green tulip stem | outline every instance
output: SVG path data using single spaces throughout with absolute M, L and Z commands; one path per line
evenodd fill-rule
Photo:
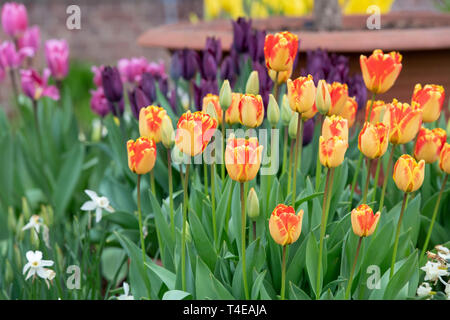
M 293 183 L 292 194 L 292 206 L 295 210 L 296 193 L 297 171 L 300 170 L 301 166 L 301 154 L 302 150 L 303 132 L 303 121 L 301 113 L 297 113 L 298 120 L 297 125 L 296 141 L 295 154 L 295 162 L 293 166 L 294 173 L 293 174 L 293 178 L 292 185 Z
M 372 160 L 373 159 L 368 158 L 367 161 L 367 176 L 364 189 L 363 196 L 362 204 L 365 204 L 367 199 L 368 188 L 370 183 L 370 171 Z
M 392 165 L 394 152 L 397 145 L 393 143 L 392 147 L 388 163 L 385 176 L 384 175 L 384 180 L 382 190 L 380 201 L 380 204 L 378 210 L 379 211 L 381 212 L 383 208 L 385 195 L 387 184 L 389 177 L 391 173 L 391 169 Z
M 394 273 L 394 269 L 396 258 L 400 233 L 401 227 L 402 218 L 407 205 L 407 201 L 408 195 L 410 193 L 405 192 L 404 194 L 401 211 L 400 214 L 397 226 L 395 239 L 391 264 L 390 272 L 390 276 L 389 279 L 393 278 Z
M 247 300 L 249 300 L 249 293 L 247 281 L 246 266 L 246 202 L 244 188 L 244 184 L 242 181 L 240 184 L 240 189 L 241 211 L 241 244 L 242 248 L 241 252 L 242 258 L 242 264 L 243 282 L 244 286 L 245 298 Z
M 283 156 L 282 169 L 282 173 L 283 175 L 286 171 L 287 167 L 287 155 L 288 139 L 289 135 L 288 134 L 288 126 L 285 126 L 284 130 L 284 134 L 283 151 Z
M 140 184 L 141 176 L 139 173 L 137 176 L 137 202 L 138 212 L 139 226 L 140 238 L 142 254 L 142 262 L 145 268 L 145 243 L 143 233 L 142 213 L 141 210 L 141 203 Z
M 188 189 L 189 169 L 190 163 L 187 163 L 186 166 L 184 182 L 184 190 L 183 211 L 182 234 L 182 248 L 181 257 L 182 279 L 182 290 L 186 292 L 186 276 L 185 272 L 186 264 L 185 266 L 186 254 L 186 226 L 187 218 L 188 196 Z
M 358 243 L 356 251 L 355 258 L 353 264 L 348 282 L 347 288 L 346 290 L 345 297 L 346 301 L 350 296 L 353 279 L 354 274 L 356 267 L 362 241 L 363 237 L 360 237 Z
M 281 290 L 280 294 L 281 296 L 281 300 L 284 300 L 285 298 L 285 291 L 286 265 L 286 252 L 287 246 L 285 245 L 283 246 L 282 257 L 282 271 L 281 286 Z
M 381 166 L 382 160 L 380 156 L 377 160 L 377 165 L 374 180 L 373 192 L 371 200 L 371 202 L 374 202 L 376 198 L 377 189 L 378 185 L 379 174 Z
M 171 229 L 173 238 L 175 238 L 175 232 L 174 211 L 173 191 L 172 170 L 172 162 L 170 149 L 167 150 L 168 168 L 169 189 L 169 201 L 170 209 Z

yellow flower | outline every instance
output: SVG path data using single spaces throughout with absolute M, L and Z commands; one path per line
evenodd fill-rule
M 369 122 L 365 122 L 364 126 L 359 135 L 358 140 L 358 147 L 361 152 L 367 157 L 372 159 L 381 157 L 387 151 L 388 143 L 389 127 L 381 122 L 374 124 Z
M 348 147 L 348 142 L 341 137 L 337 136 L 333 136 L 326 141 L 323 136 L 320 136 L 319 141 L 319 158 L 322 165 L 329 168 L 333 168 L 339 166 L 344 160 L 345 153 Z
M 287 83 L 287 87 L 289 103 L 290 107 L 293 111 L 301 113 L 306 112 L 311 110 L 315 102 L 316 94 L 316 89 L 311 74 L 306 77 L 299 77 L 294 80 L 288 79 Z
M 272 237 L 275 242 L 283 246 L 291 244 L 296 241 L 299 237 L 301 233 L 302 223 L 303 214 L 305 213 L 301 209 L 298 214 L 295 214 L 295 211 L 293 207 L 284 205 L 279 203 L 273 211 L 269 220 L 269 230 Z
M 371 235 L 375 230 L 379 220 L 380 216 L 380 212 L 378 212 L 374 215 L 373 211 L 369 206 L 365 204 L 361 204 L 356 208 L 352 210 L 351 215 L 351 220 L 353 232 L 360 237 L 366 237 Z
M 417 163 L 410 155 L 404 154 L 397 161 L 394 167 L 393 178 L 395 183 L 399 189 L 405 192 L 412 192 L 418 190 L 421 186 L 423 182 L 424 178 L 425 161 L 421 160 Z

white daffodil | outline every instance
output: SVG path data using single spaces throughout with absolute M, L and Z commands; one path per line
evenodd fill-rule
M 23 275 L 29 270 L 25 280 L 29 279 L 31 276 L 35 276 L 36 274 L 40 277 L 44 279 L 48 279 L 51 275 L 48 270 L 51 270 L 44 267 L 53 266 L 54 262 L 50 260 L 42 260 L 42 251 L 27 251 L 26 256 L 28 262 L 23 269 Z
M 426 273 L 424 280 L 427 281 L 437 281 L 439 276 L 446 276 L 448 272 L 447 273 L 447 268 L 443 266 L 439 263 L 428 261 L 424 267 L 421 267 L 421 270 L 425 271 Z
M 447 284 L 445 288 L 445 292 L 447 297 L 447 300 L 450 300 L 450 284 Z
M 42 218 L 37 215 L 32 215 L 30 218 L 29 222 L 22 228 L 22 232 L 23 231 L 34 228 L 37 233 L 39 233 L 40 229 L 40 226 L 43 225 L 43 221 Z
M 47 274 L 47 279 L 46 277 L 45 281 L 47 285 L 49 289 L 50 288 L 50 284 L 48 280 L 50 280 L 51 283 L 52 281 L 55 277 L 56 276 L 56 272 L 50 269 L 45 269 L 45 270 Z
M 129 287 L 128 283 L 124 282 L 123 285 L 124 294 L 121 295 L 116 298 L 119 300 L 134 300 L 134 296 L 130 295 L 129 294 Z
M 417 290 L 417 294 L 419 297 L 423 297 L 428 296 L 432 294 L 432 287 L 428 284 L 430 283 L 424 282 L 419 286 Z
M 85 193 L 92 199 L 88 201 L 87 201 L 82 205 L 81 210 L 86 211 L 94 211 L 95 209 L 96 221 L 97 223 L 101 221 L 102 215 L 102 211 L 105 210 L 109 212 L 114 212 L 114 209 L 110 206 L 109 201 L 109 199 L 103 196 L 99 197 L 96 192 L 89 190 L 85 190 Z
M 450 260 L 450 250 L 447 248 L 441 245 L 439 245 L 435 247 L 439 256 L 445 260 Z

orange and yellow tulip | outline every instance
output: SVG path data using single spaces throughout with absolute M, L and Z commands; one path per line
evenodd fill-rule
M 251 137 L 248 139 L 236 138 L 232 133 L 227 141 L 225 152 L 225 164 L 229 175 L 231 179 L 240 182 L 244 182 L 252 180 L 256 177 L 256 175 L 259 170 L 261 163 L 263 146 L 259 145 L 258 139 L 255 137 Z
M 283 204 L 279 204 L 273 211 L 269 220 L 269 230 L 272 237 L 275 242 L 283 246 L 291 244 L 298 240 L 301 233 L 303 215 L 305 211 L 301 210 L 296 215 L 294 208 Z
M 301 114 L 303 120 L 306 121 L 312 118 L 317 114 L 318 110 L 315 103 L 314 103 L 311 109 Z
M 240 123 L 239 118 L 239 105 L 242 94 L 240 93 L 232 93 L 232 97 L 230 106 L 228 108 L 225 113 L 225 119 L 226 123 L 231 124 Z
M 330 94 L 331 100 L 331 106 L 329 110 L 328 111 L 328 115 L 339 115 L 344 107 L 347 101 L 348 97 L 348 88 L 347 84 L 342 84 L 338 82 L 333 82 L 332 84 L 328 84 L 328 90 Z
M 423 111 L 423 122 L 434 122 L 439 118 L 445 97 L 445 92 L 443 87 L 439 85 L 427 84 L 422 88 L 421 84 L 416 84 L 414 90 L 411 103 L 417 103 Z
M 217 95 L 212 94 L 208 94 L 203 98 L 202 107 L 202 111 L 206 113 L 207 105 L 208 105 L 210 101 L 214 106 L 215 111 L 218 118 L 218 123 L 221 124 L 222 122 L 222 112 L 223 112 L 219 102 L 219 96 Z
M 375 230 L 379 220 L 380 216 L 380 211 L 374 214 L 372 209 L 366 204 L 361 204 L 356 208 L 352 210 L 351 215 L 351 220 L 353 232 L 360 237 L 366 237 L 371 235 Z
M 367 122 L 366 121 L 359 135 L 358 140 L 358 147 L 361 152 L 368 158 L 373 159 L 383 156 L 387 149 L 388 145 L 389 127 L 385 124 L 381 122 L 374 124 Z
M 266 64 L 267 68 L 279 72 L 287 71 L 291 69 L 297 53 L 298 45 L 298 37 L 290 32 L 285 31 L 274 34 L 270 34 L 266 35 L 264 47 L 264 52 Z
M 241 97 L 238 108 L 239 112 L 239 120 L 242 125 L 253 128 L 257 127 L 261 125 L 264 119 L 264 109 L 262 97 L 259 95 L 247 94 L 243 94 Z
M 442 149 L 446 141 L 446 131 L 440 128 L 436 128 L 432 130 L 422 127 L 419 132 L 415 146 L 414 153 L 414 157 L 418 160 L 423 160 L 427 163 L 432 163 L 438 160 Z
M 399 158 L 395 164 L 394 169 L 393 178 L 395 183 L 399 189 L 407 193 L 415 191 L 419 189 L 423 183 L 424 177 L 425 161 L 421 159 L 418 163 L 412 156 L 405 154 Z
M 288 97 L 290 108 L 295 112 L 302 113 L 307 112 L 311 110 L 315 102 L 316 94 L 316 90 L 315 85 L 313 81 L 313 78 L 310 74 L 306 77 L 299 77 L 295 80 L 287 79 L 287 85 Z
M 322 165 L 329 168 L 333 168 L 339 166 L 344 160 L 345 153 L 348 147 L 348 142 L 339 136 L 334 136 L 326 140 L 322 135 L 319 139 L 319 158 Z
M 370 122 L 373 124 L 383 121 L 387 106 L 385 102 L 381 100 L 375 100 L 373 104 L 370 118 Z M 366 108 L 365 121 L 369 121 L 368 118 L 371 104 L 371 100 L 370 99 L 367 103 Z
M 321 114 L 327 114 L 331 107 L 331 97 L 328 89 L 328 85 L 325 80 L 322 79 L 318 81 L 318 82 L 316 90 L 316 98 L 315 103 L 318 110 Z
M 141 136 L 150 139 L 152 139 L 155 143 L 159 143 L 161 140 L 161 125 L 165 117 L 169 118 L 165 109 L 157 106 L 152 105 L 140 109 L 139 118 L 139 131 Z
M 387 107 L 383 122 L 388 124 L 390 129 L 389 141 L 394 144 L 404 144 L 414 139 L 420 129 L 422 122 L 422 111 L 417 104 L 410 105 L 406 103 L 402 103 L 394 99 L 392 103 L 388 104 Z
M 128 165 L 131 171 L 137 174 L 145 174 L 151 171 L 155 165 L 157 152 L 156 149 L 156 145 L 154 141 L 145 137 L 139 137 L 136 141 L 130 140 L 127 143 Z
M 358 105 L 354 97 L 348 97 L 346 102 L 339 115 L 346 119 L 347 119 L 349 128 L 350 128 L 354 125 L 356 117 L 356 113 L 358 108 Z
M 360 64 L 365 84 L 369 91 L 376 94 L 387 92 L 392 87 L 398 76 L 402 68 L 402 55 L 397 52 L 391 52 L 388 54 L 384 54 L 382 50 L 376 49 L 369 58 L 363 55 L 360 56 Z
M 348 142 L 348 121 L 342 117 L 337 115 L 330 115 L 332 116 L 327 116 L 323 122 L 322 131 L 322 135 L 325 140 L 327 140 L 335 136 L 339 136 L 344 140 Z
M 189 110 L 180 117 L 177 126 L 175 139 L 175 143 L 179 150 L 188 155 L 193 156 L 197 155 L 203 152 L 210 141 L 218 124 L 217 120 L 211 117 L 207 114 L 199 111 L 192 113 Z
M 450 174 L 450 145 L 449 143 L 445 143 L 441 151 L 439 161 L 439 166 L 441 170 L 448 174 Z

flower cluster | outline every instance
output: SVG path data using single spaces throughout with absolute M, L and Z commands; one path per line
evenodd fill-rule
M 417 296 L 421 298 L 434 299 L 439 299 L 439 296 L 443 297 L 450 300 L 450 250 L 446 247 L 442 245 L 437 245 L 435 248 L 437 253 L 427 252 L 428 260 L 425 265 L 419 269 L 425 272 L 424 282 L 417 288 Z M 448 280 L 444 280 L 446 276 Z M 433 291 L 433 285 L 435 289 Z

